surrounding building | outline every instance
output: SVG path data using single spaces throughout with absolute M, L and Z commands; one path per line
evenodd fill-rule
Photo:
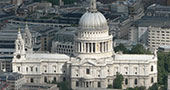
M 148 33 L 149 27 L 157 28 L 163 28 L 159 30 L 166 30 L 165 28 L 169 29 L 167 28 L 169 28 L 168 26 L 170 25 L 169 20 L 170 22 L 170 18 L 162 17 L 149 16 L 145 16 L 143 17 L 139 20 L 136 21 L 135 24 L 131 27 L 129 35 L 129 40 L 142 43 L 146 45 L 148 44 Z M 158 30 L 160 29 L 156 29 Z
M 149 6 L 146 11 L 146 16 L 150 16 L 161 17 L 165 17 L 170 18 L 170 6 L 165 6 L 157 4 L 152 4 L 154 5 Z
M 59 87 L 58 89 L 57 84 L 47 84 L 33 83 L 25 83 L 25 85 L 24 83 L 20 89 L 21 90 L 59 90 Z
M 167 27 L 160 27 L 162 28 L 158 27 L 149 27 L 147 31 L 148 35 L 147 33 L 148 37 L 147 35 L 148 39 L 148 43 L 147 43 L 150 48 L 158 48 L 159 46 L 166 45 L 170 45 L 170 39 L 169 41 L 170 37 L 170 30 L 169 32 L 170 29 Z
M 52 51 L 51 49 L 52 53 L 57 53 L 64 54 L 73 55 L 74 45 L 74 39 L 75 33 L 77 29 L 76 27 L 66 27 L 62 29 L 56 33 L 55 38 L 52 43 Z
M 168 52 L 170 51 L 170 46 L 168 45 L 161 45 L 163 46 L 159 46 L 158 49 L 159 51 Z
M 11 3 L 16 5 L 19 6 L 23 3 L 23 0 L 11 0 Z
M 25 84 L 26 81 L 25 80 L 24 76 L 22 74 L 16 73 L 10 73 L 12 72 L 8 73 L 5 73 L 1 72 L 0 75 L 0 84 L 1 82 L 0 87 L 0 89 L 3 90 L 18 90 L 23 86 L 21 85 Z M 1 86 L 2 85 L 3 85 L 2 89 Z
M 106 88 L 110 85 L 112 85 L 115 77 L 117 73 L 121 73 L 124 77 L 123 88 L 124 89 L 128 87 L 144 86 L 147 88 L 151 86 L 152 84 L 157 82 L 157 55 L 156 50 L 153 55 L 147 55 L 139 54 L 141 55 L 133 54 L 123 54 L 115 53 L 113 49 L 113 44 L 112 40 L 113 36 L 109 34 L 109 29 L 106 18 L 96 8 L 96 0 L 91 0 L 90 7 L 84 15 L 80 18 L 78 29 L 75 33 L 74 41 L 73 56 L 68 56 L 65 54 L 39 53 L 27 53 L 25 50 L 25 42 L 19 29 L 18 34 L 15 44 L 15 51 L 13 61 L 13 72 L 17 72 L 24 75 L 28 83 L 45 83 L 54 81 L 57 82 L 62 82 L 66 81 L 70 83 L 71 88 L 74 90 L 78 87 L 91 88 Z

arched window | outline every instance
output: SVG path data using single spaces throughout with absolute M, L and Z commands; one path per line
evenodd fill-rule
M 47 77 L 44 77 L 44 82 L 47 83 Z
M 66 81 L 66 79 L 67 78 L 63 77 L 63 81 Z
M 56 77 L 55 78 L 54 76 L 53 81 L 56 82 Z
M 128 85 L 128 79 L 126 77 L 125 81 L 125 85 Z
M 76 87 L 80 86 L 79 85 L 79 81 L 76 81 Z
M 151 71 L 153 71 L 153 64 L 151 67 Z
M 136 86 L 138 82 L 137 79 L 135 79 L 134 83 Z
M 151 78 L 151 83 L 155 82 L 154 81 L 154 78 L 152 76 Z

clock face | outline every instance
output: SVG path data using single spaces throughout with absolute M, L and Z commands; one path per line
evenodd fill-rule
M 19 59 L 22 57 L 19 55 L 16 56 L 18 60 Z

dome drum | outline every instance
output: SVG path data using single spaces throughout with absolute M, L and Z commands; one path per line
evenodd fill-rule
M 95 38 L 99 38 L 108 37 L 109 36 L 108 31 L 109 30 L 105 30 L 101 31 L 78 31 L 77 34 L 77 38 L 92 38 L 90 39 Z

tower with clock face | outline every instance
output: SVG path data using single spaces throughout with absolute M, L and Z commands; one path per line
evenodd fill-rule
M 22 37 L 20 29 L 18 29 L 18 33 L 17 38 L 15 42 L 15 50 L 14 57 L 15 59 L 13 60 L 23 60 L 24 59 L 26 54 L 25 50 L 25 46 L 24 41 Z

